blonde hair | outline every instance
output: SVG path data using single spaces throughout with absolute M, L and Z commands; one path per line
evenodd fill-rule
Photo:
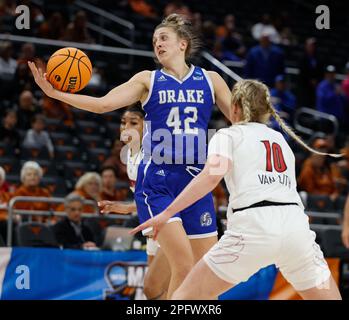
M 97 182 L 99 186 L 100 192 L 102 189 L 102 180 L 99 174 L 95 172 L 88 172 L 84 174 L 83 174 L 76 183 L 75 188 L 76 189 L 83 189 L 86 184 L 93 180 Z
M 185 55 L 185 59 L 188 60 L 194 56 L 196 52 L 201 48 L 201 42 L 199 37 L 196 33 L 193 27 L 191 22 L 185 18 L 185 16 L 179 14 L 173 13 L 166 17 L 155 29 L 156 30 L 160 28 L 165 27 L 172 28 L 179 38 L 186 40 L 188 44 L 186 50 Z
M 334 157 L 341 157 L 343 154 L 333 154 L 321 152 L 310 147 L 285 123 L 273 106 L 270 100 L 270 95 L 268 87 L 261 82 L 256 80 L 247 79 L 238 81 L 234 86 L 232 90 L 232 104 L 241 108 L 242 112 L 242 120 L 238 123 L 241 124 L 251 122 L 257 122 L 266 124 L 269 120 L 271 116 L 275 119 L 285 133 L 286 133 L 291 137 L 299 144 L 309 151 L 321 155 L 328 155 Z
M 37 162 L 33 161 L 29 161 L 25 162 L 21 169 L 20 176 L 21 182 L 24 183 L 24 179 L 26 174 L 29 169 L 33 169 L 36 170 L 40 178 L 41 179 L 43 175 L 43 170 L 39 164 Z

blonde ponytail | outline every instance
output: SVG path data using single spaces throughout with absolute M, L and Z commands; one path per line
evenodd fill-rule
M 336 154 L 321 152 L 310 147 L 287 125 L 274 108 L 271 102 L 269 90 L 267 86 L 261 82 L 256 80 L 247 79 L 236 82 L 232 90 L 232 104 L 238 105 L 242 110 L 242 120 L 236 124 L 241 124 L 251 122 L 257 122 L 266 124 L 272 115 L 276 121 L 280 126 L 282 130 L 295 140 L 299 144 L 309 151 L 319 155 L 326 155 L 337 158 L 342 157 L 344 154 Z
M 337 158 L 344 156 L 341 154 L 339 154 L 327 153 L 316 150 L 309 146 L 291 129 L 280 116 L 273 106 L 271 102 L 269 102 L 269 105 L 271 116 L 273 116 L 277 123 L 280 125 L 281 129 L 291 137 L 299 144 L 309 151 L 316 154 L 321 155 L 328 156 L 326 155 Z

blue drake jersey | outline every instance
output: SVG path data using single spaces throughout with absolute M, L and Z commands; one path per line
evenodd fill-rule
M 189 72 L 185 78 L 181 81 L 161 70 L 152 71 L 150 88 L 148 97 L 143 104 L 144 111 L 146 112 L 143 142 L 144 156 L 144 160 L 146 163 L 151 155 L 152 162 L 159 164 L 163 163 L 172 164 L 189 164 L 204 163 L 206 159 L 207 145 L 207 129 L 211 114 L 214 102 L 214 95 L 213 86 L 208 74 L 204 69 L 192 65 Z

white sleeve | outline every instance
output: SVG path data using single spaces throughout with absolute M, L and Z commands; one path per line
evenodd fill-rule
M 233 161 L 233 140 L 231 136 L 221 131 L 218 131 L 212 138 L 209 143 L 208 148 L 208 157 L 213 154 L 217 154 L 227 158 Z

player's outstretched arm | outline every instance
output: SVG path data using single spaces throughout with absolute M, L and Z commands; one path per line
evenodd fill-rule
M 214 88 L 216 104 L 221 111 L 230 122 L 231 120 L 231 114 L 230 116 L 231 108 L 231 91 L 228 86 L 224 80 L 218 73 L 213 71 L 209 71 L 208 73 L 211 79 Z
M 153 227 L 153 238 L 156 240 L 158 233 L 161 229 L 172 216 L 193 204 L 214 189 L 224 176 L 232 167 L 232 163 L 230 159 L 217 154 L 213 154 L 209 156 L 204 168 L 186 187 L 170 205 L 163 212 L 132 230 L 131 233 L 134 234 L 149 227 Z
M 98 206 L 102 214 L 109 213 L 128 214 L 129 214 L 136 211 L 137 210 L 135 202 L 127 203 L 128 202 L 116 201 L 111 201 L 103 200 L 98 202 Z
M 133 76 L 128 82 L 124 83 L 113 89 L 103 97 L 93 97 L 85 95 L 67 93 L 54 89 L 53 87 L 46 78 L 42 70 L 37 68 L 33 62 L 27 62 L 33 74 L 35 81 L 47 96 L 64 102 L 77 108 L 96 113 L 103 113 L 112 111 L 129 105 L 141 100 L 143 96 L 147 94 L 150 80 L 151 71 L 143 71 Z

